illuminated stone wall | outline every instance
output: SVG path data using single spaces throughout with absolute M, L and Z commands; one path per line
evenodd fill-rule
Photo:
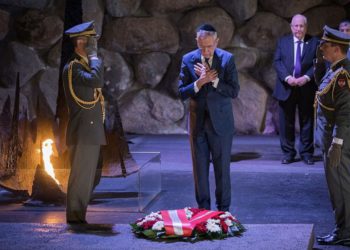
M 212 23 L 217 29 L 220 39 L 219 47 L 229 50 L 234 54 L 239 74 L 241 89 L 239 97 L 232 101 L 234 112 L 237 132 L 247 134 L 276 133 L 276 103 L 270 96 L 275 83 L 275 73 L 271 63 L 277 38 L 290 32 L 289 23 L 292 16 L 297 13 L 301 13 L 308 17 L 309 34 L 319 36 L 325 24 L 336 28 L 341 19 L 350 16 L 350 0 L 312 0 L 308 1 L 274 0 L 244 0 L 240 1 L 220 0 L 82 0 L 84 21 L 95 19 L 97 32 L 102 36 L 99 42 L 99 52 L 105 63 L 105 92 L 110 103 L 117 100 L 125 132 L 158 134 L 167 133 L 186 133 L 187 125 L 187 103 L 180 100 L 177 94 L 177 82 L 181 58 L 183 54 L 195 48 L 195 27 L 204 22 Z M 13 96 L 16 70 L 21 72 L 21 95 L 22 105 L 28 109 L 28 116 L 35 117 L 35 104 L 33 100 L 39 90 L 43 93 L 51 110 L 56 112 L 56 100 L 58 92 L 58 80 L 63 23 L 62 10 L 64 1 L 44 0 L 28 1 L 0 0 L 0 112 L 8 95 Z

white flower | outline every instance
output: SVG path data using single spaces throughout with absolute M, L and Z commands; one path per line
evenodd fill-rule
M 151 212 L 151 214 L 150 214 L 145 217 L 140 221 L 136 223 L 138 227 L 139 226 L 142 226 L 145 222 L 149 221 L 162 220 L 162 216 L 161 216 L 160 212 L 155 212 L 157 213 Z
M 158 230 L 159 231 L 163 229 L 164 227 L 164 222 L 162 221 L 158 221 L 152 226 L 152 230 Z
M 231 226 L 233 225 L 232 220 L 228 219 L 225 220 L 226 225 L 230 227 Z
M 144 220 L 147 221 L 151 221 L 158 220 L 156 219 L 162 220 L 162 218 L 161 214 L 152 212 L 152 213 L 146 216 Z
M 187 207 L 184 208 L 186 215 L 187 219 L 188 219 L 192 218 L 193 214 L 193 212 L 191 212 L 191 210 Z
M 219 216 L 219 217 L 223 219 L 228 217 L 232 217 L 232 214 L 230 212 L 226 212 L 222 214 Z
M 206 227 L 209 232 L 220 232 L 222 231 L 220 225 L 219 226 L 220 220 L 210 219 L 208 219 L 207 222 Z

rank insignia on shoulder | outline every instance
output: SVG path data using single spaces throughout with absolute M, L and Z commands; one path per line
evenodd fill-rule
M 339 87 L 343 88 L 345 86 L 346 82 L 346 78 L 338 78 L 337 82 L 339 86 Z

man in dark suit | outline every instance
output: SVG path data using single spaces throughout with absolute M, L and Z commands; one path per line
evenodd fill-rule
M 102 62 L 97 56 L 97 48 L 96 33 L 93 26 L 93 22 L 88 22 L 73 27 L 66 31 L 74 43 L 74 53 L 71 58 L 65 66 L 63 72 L 63 80 L 65 93 L 69 111 L 69 118 L 66 136 L 66 143 L 68 147 L 71 169 L 68 183 L 66 219 L 69 224 L 86 224 L 86 212 L 95 181 L 95 177 L 100 155 L 100 146 L 106 144 L 105 132 L 103 122 L 104 118 L 103 97 L 101 89 L 103 86 L 103 66 Z
M 318 40 L 317 38 L 306 35 L 307 27 L 307 20 L 305 16 L 299 14 L 292 17 L 291 28 L 292 34 L 282 37 L 278 42 L 274 58 L 274 66 L 277 73 L 277 79 L 273 95 L 279 102 L 280 138 L 280 143 L 283 154 L 282 164 L 288 164 L 293 162 L 296 155 L 295 142 L 295 118 L 296 108 L 298 108 L 300 131 L 300 138 L 298 150 L 301 158 L 305 163 L 310 165 L 314 163 L 313 158 L 314 147 L 313 146 L 313 104 L 315 93 L 317 87 L 313 79 L 313 60 L 315 56 Z
M 317 106 L 317 125 L 316 134 L 320 140 L 323 152 L 325 173 L 331 201 L 335 217 L 335 229 L 328 235 L 321 237 L 317 237 L 318 243 L 324 245 L 345 245 L 350 246 L 350 62 L 346 55 L 349 48 L 350 36 L 339 31 L 325 26 L 320 48 L 324 60 L 330 63 L 330 66 L 325 74 L 319 83 L 319 90 L 316 94 Z
M 216 29 L 211 25 L 205 24 L 198 28 L 196 37 L 198 49 L 195 50 L 183 56 L 181 68 L 179 84 L 178 88 L 182 99 L 190 98 L 189 117 L 189 130 L 195 187 L 196 199 L 199 208 L 204 208 L 210 210 L 211 206 L 209 183 L 209 171 L 210 159 L 213 161 L 216 186 L 215 192 L 217 209 L 221 211 L 228 211 L 231 203 L 230 162 L 232 141 L 234 130 L 234 124 L 231 99 L 237 97 L 240 88 L 238 81 L 238 77 L 233 55 L 227 51 L 217 48 L 218 41 Z

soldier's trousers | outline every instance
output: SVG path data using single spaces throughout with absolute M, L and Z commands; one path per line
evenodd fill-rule
M 91 194 L 93 190 L 95 178 L 96 170 L 98 165 L 100 150 L 100 145 L 73 145 L 68 147 L 71 166 L 71 170 L 68 182 L 67 199 L 66 220 L 70 223 L 86 223 L 86 213 L 88 204 L 90 200 Z
M 342 151 L 341 162 L 339 166 L 331 168 L 329 165 L 329 160 L 326 152 L 324 153 L 325 173 L 329 190 L 330 197 L 335 217 L 336 227 L 335 231 L 339 238 L 350 238 L 350 150 L 346 147 L 349 145 L 343 145 Z

